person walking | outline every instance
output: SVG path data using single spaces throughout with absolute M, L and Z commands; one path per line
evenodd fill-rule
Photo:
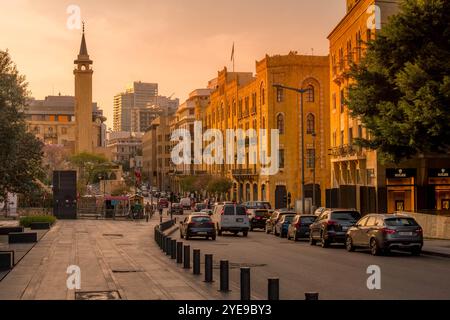
M 149 216 L 151 215 L 151 207 L 149 203 L 150 202 L 147 202 L 145 208 L 146 222 L 150 221 L 149 220 Z

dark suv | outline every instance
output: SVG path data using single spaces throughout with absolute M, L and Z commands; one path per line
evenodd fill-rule
M 253 231 L 253 229 L 265 229 L 267 220 L 270 216 L 268 209 L 255 209 L 250 212 L 249 216 L 250 224 L 250 231 Z
M 375 214 L 370 214 L 361 219 L 356 224 L 348 230 L 346 240 L 346 247 L 348 251 L 352 251 L 356 248 L 370 248 L 372 255 L 388 254 L 391 249 L 409 250 L 414 255 L 420 255 L 423 244 L 423 231 L 419 224 L 411 217 L 403 215 Z
M 332 243 L 345 243 L 347 231 L 362 217 L 358 211 L 350 209 L 326 209 L 310 226 L 310 244 L 315 245 L 317 241 L 320 241 L 323 248 L 327 247 Z

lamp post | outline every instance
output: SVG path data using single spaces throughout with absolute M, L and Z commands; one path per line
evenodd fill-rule
M 315 130 L 312 134 L 313 146 L 313 187 L 313 204 L 311 210 L 312 211 L 311 214 L 315 214 L 314 213 L 316 206 L 315 207 L 316 201 L 316 196 L 315 191 L 316 191 L 315 187 L 316 173 L 316 150 L 315 141 L 316 135 Z
M 273 87 L 280 89 L 284 89 L 296 92 L 300 94 L 300 110 L 299 114 L 300 130 L 300 142 L 301 146 L 300 150 L 301 168 L 301 185 L 302 207 L 302 213 L 305 214 L 305 184 L 304 161 L 304 127 L 303 104 L 303 94 L 310 91 L 310 88 L 298 88 L 290 87 L 279 84 L 273 84 Z

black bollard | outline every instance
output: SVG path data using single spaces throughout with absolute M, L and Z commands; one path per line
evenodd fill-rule
M 251 300 L 250 298 L 251 294 L 250 277 L 250 268 L 246 267 L 241 267 L 240 270 L 240 276 L 241 296 L 241 300 L 246 301 Z
M 171 255 L 171 237 L 167 237 L 166 240 L 166 255 L 169 256 Z
M 183 261 L 183 242 L 177 242 L 176 255 L 177 253 L 177 264 L 181 264 Z
M 184 254 L 183 258 L 184 264 L 184 269 L 190 269 L 190 246 L 188 245 L 184 245 Z
M 206 283 L 210 283 L 214 282 L 213 279 L 213 255 L 211 254 L 205 254 L 205 281 Z
M 268 281 L 268 300 L 279 300 L 279 279 L 277 278 L 269 278 Z
M 162 240 L 162 244 L 161 248 L 164 253 L 166 252 L 166 237 L 163 233 L 162 237 L 161 242 Z
M 200 250 L 198 249 L 194 249 L 193 252 L 193 274 L 195 275 L 199 275 L 201 274 L 200 269 Z
M 221 260 L 220 263 L 220 291 L 223 292 L 228 292 L 229 290 L 229 262 L 226 260 Z
M 176 243 L 177 243 L 176 239 L 172 239 L 171 242 L 171 259 L 176 259 Z
M 305 294 L 305 300 L 311 300 L 311 301 L 315 300 L 319 300 L 319 293 L 313 292 L 308 292 L 306 293 Z

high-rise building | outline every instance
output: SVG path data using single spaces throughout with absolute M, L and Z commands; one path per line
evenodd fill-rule
M 113 131 L 140 132 L 144 132 L 150 124 L 155 118 L 155 115 L 153 105 L 164 109 L 169 108 L 178 107 L 178 99 L 172 99 L 158 95 L 158 83 L 146 83 L 138 81 L 140 82 L 135 82 L 127 88 L 125 92 L 117 94 L 114 98 L 114 108 Z

